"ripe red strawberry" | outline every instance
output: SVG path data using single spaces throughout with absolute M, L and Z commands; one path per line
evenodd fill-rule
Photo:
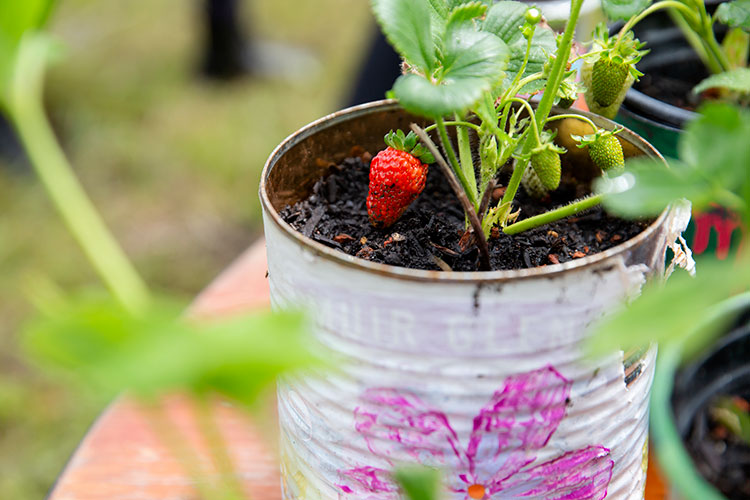
M 411 204 L 424 189 L 428 167 L 422 160 L 429 162 L 434 161 L 421 145 L 416 144 L 417 138 L 412 132 L 406 137 L 400 130 L 395 133 L 391 132 L 387 135 L 385 140 L 388 147 L 377 154 L 371 161 L 369 179 L 369 190 L 367 200 L 368 214 L 371 222 L 375 227 L 382 228 L 388 227 L 397 221 Z

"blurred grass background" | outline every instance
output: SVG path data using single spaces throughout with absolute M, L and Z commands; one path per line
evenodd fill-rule
M 253 37 L 305 47 L 320 61 L 321 71 L 293 81 L 246 78 L 228 84 L 203 80 L 198 73 L 202 45 L 201 4 L 199 0 L 61 0 L 51 19 L 51 30 L 65 47 L 63 58 L 50 69 L 47 81 L 47 105 L 58 134 L 87 191 L 147 282 L 157 288 L 192 297 L 262 232 L 257 187 L 262 165 L 275 144 L 307 122 L 343 106 L 373 30 L 367 2 L 354 0 L 244 0 L 244 19 Z M 98 285 L 96 278 L 50 204 L 32 172 L 16 165 L 0 165 L 0 475 L 0 499 L 42 499 L 105 401 L 76 394 L 42 376 L 24 362 L 19 348 L 19 329 L 34 311 L 21 289 L 25 278 L 41 272 L 66 289 Z

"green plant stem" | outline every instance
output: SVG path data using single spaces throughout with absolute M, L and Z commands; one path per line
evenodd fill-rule
M 524 57 L 521 68 L 520 68 L 509 87 L 504 96 L 514 96 L 522 86 L 519 86 L 519 84 L 528 64 L 528 62 L 532 45 L 533 35 L 536 29 L 536 25 L 534 25 L 531 36 L 527 37 L 527 45 Z
M 478 125 L 470 122 L 464 121 L 444 121 L 445 126 L 454 126 L 458 127 L 458 126 L 471 128 L 477 132 L 481 132 L 481 127 Z M 424 128 L 425 132 L 431 132 L 437 128 L 437 124 L 433 124 Z
M 195 397 L 196 421 L 213 458 L 221 479 L 223 499 L 240 500 L 244 498 L 244 489 L 239 479 L 224 438 L 215 420 L 215 413 L 210 400 L 206 394 Z
M 524 78 L 519 81 L 515 88 L 511 88 L 505 95 L 511 96 L 516 95 L 520 92 L 520 90 L 528 84 L 533 82 L 537 80 L 543 79 L 544 77 L 543 73 L 539 72 L 530 75 Z
M 553 222 L 593 207 L 601 203 L 604 195 L 594 195 L 577 201 L 551 211 L 535 216 L 531 217 L 505 227 L 503 230 L 505 234 L 513 235 Z
M 732 70 L 732 67 L 723 49 L 716 39 L 713 28 L 713 19 L 708 13 L 705 7 L 705 2 L 701 0 L 700 3 L 700 8 L 698 8 L 701 26 L 702 27 L 701 31 L 702 39 L 710 54 L 714 57 L 721 68 L 721 72 Z
M 535 115 L 530 116 L 536 130 L 543 128 L 549 115 L 560 85 L 563 79 L 569 57 L 576 26 L 582 5 L 584 0 L 572 0 L 568 22 L 559 44 L 557 53 L 547 81 L 548 84 L 538 105 Z M 523 174 L 530 160 L 526 159 L 518 162 L 510 180 L 500 204 L 512 203 L 520 185 Z M 524 144 L 522 155 L 527 158 L 533 148 L 540 142 L 537 132 L 534 138 L 528 137 Z M 500 220 L 501 224 L 505 222 Z
M 691 17 L 696 26 L 700 24 L 700 20 L 696 17 L 695 12 L 686 5 L 681 2 L 674 0 L 663 0 L 650 6 L 637 15 L 629 19 L 622 28 L 619 33 L 614 48 L 615 51 L 620 46 L 625 34 L 629 31 L 639 22 L 654 12 L 667 8 L 673 8 L 679 10 L 685 15 L 688 22 L 691 21 L 686 17 Z
M 697 24 L 692 28 L 701 44 L 708 60 L 707 66 L 710 71 L 715 74 L 730 70 L 731 65 L 723 49 L 719 44 L 715 37 L 712 18 L 707 12 L 702 1 L 697 8 L 699 15 Z M 690 20 L 686 20 L 688 24 Z
M 576 119 L 584 122 L 589 124 L 593 129 L 595 133 L 599 128 L 594 122 L 587 117 L 582 115 L 574 114 L 559 114 L 548 118 L 547 121 L 548 122 L 554 121 L 567 118 Z
M 579 60 L 599 54 L 605 51 L 603 50 L 605 49 L 599 49 L 595 50 L 590 50 L 587 52 L 583 54 L 581 54 L 570 59 L 569 62 L 572 64 L 578 61 Z
M 569 19 L 559 44 L 555 60 L 547 80 L 548 84 L 538 105 L 535 115 L 532 115 L 532 120 L 537 129 L 542 129 L 551 110 L 560 85 L 563 80 L 571 49 L 576 26 L 582 5 L 584 0 L 572 0 L 571 5 Z M 512 175 L 500 204 L 512 203 L 516 194 L 524 172 L 528 165 L 529 159 L 519 161 Z M 522 155 L 527 157 L 539 141 L 538 135 L 533 138 L 528 136 L 524 144 Z
M 668 478 L 680 479 L 671 483 L 685 498 L 699 498 L 703 500 L 724 500 L 723 496 L 714 488 L 702 479 L 695 467 L 692 460 L 682 444 L 682 438 L 675 426 L 672 407 L 670 403 L 674 384 L 674 377 L 680 361 L 680 353 L 678 349 L 667 347 L 660 350 L 657 361 L 656 374 L 652 390 L 650 418 L 652 433 L 653 444 L 660 466 L 664 470 Z
M 571 5 L 569 18 L 566 27 L 559 44 L 554 63 L 550 72 L 545 90 L 537 108 L 536 115 L 537 126 L 541 129 L 544 125 L 553 105 L 555 99 L 560 85 L 563 79 L 569 58 L 576 26 L 580 13 L 581 8 L 583 4 L 583 0 L 571 0 Z
M 527 157 L 517 162 L 507 186 L 506 191 L 502 199 L 497 205 L 503 205 L 507 203 L 512 203 L 512 202 L 519 187 L 525 171 L 529 163 L 529 158 Z M 527 139 L 526 144 L 531 143 L 530 139 Z M 499 221 L 502 223 L 505 221 Z
M 670 10 L 669 14 L 673 21 L 679 28 L 689 43 L 699 56 L 706 67 L 714 74 L 721 72 L 721 68 L 719 64 L 709 53 L 701 37 L 696 32 L 694 27 L 682 16 L 681 12 L 674 10 Z
M 448 156 L 448 160 L 455 173 L 471 204 L 476 206 L 476 198 L 474 194 L 476 187 L 472 189 L 469 184 L 461 167 L 458 162 L 457 158 L 446 129 L 445 124 L 442 118 L 437 118 L 436 123 L 440 139 L 447 156 Z
M 535 114 L 532 107 L 526 100 L 514 97 L 508 100 L 510 102 L 514 102 L 518 103 L 524 107 L 527 111 L 529 113 L 529 117 L 534 136 L 536 141 L 536 146 L 541 145 L 541 137 L 539 129 L 535 119 Z
M 503 132 L 507 131 L 507 123 L 510 111 L 511 103 L 509 102 L 504 104 L 503 109 L 500 128 Z M 498 136 L 498 141 L 500 141 L 500 139 Z
M 472 191 L 472 197 L 474 198 L 475 208 L 478 209 L 479 205 L 478 194 L 475 171 L 472 157 L 472 153 L 468 130 L 466 127 L 456 127 L 456 134 L 461 167 L 467 180 L 467 184 Z M 458 116 L 455 121 L 459 121 Z
M 63 219 L 97 272 L 116 298 L 132 313 L 142 312 L 147 306 L 149 301 L 149 293 L 145 284 L 107 228 L 76 178 L 47 120 L 42 104 L 44 69 L 47 57 L 49 42 L 44 37 L 27 35 L 22 41 L 10 89 L 11 95 L 9 109 L 20 138 L 43 185 Z
M 715 57 L 722 69 L 720 72 L 728 71 L 731 69 L 731 65 L 728 60 L 723 50 L 714 36 L 712 26 L 709 24 L 707 28 L 708 32 L 704 34 L 704 43 L 706 43 L 711 54 Z
M 535 119 L 535 115 L 528 102 L 521 99 L 514 98 L 509 100 L 511 102 L 518 102 L 525 106 L 530 115 L 530 121 L 533 132 L 533 138 L 527 137 L 524 146 L 525 159 L 518 162 L 512 174 L 504 195 L 499 205 L 508 203 L 512 203 L 519 187 L 525 171 L 528 165 L 531 151 L 536 147 L 541 144 L 541 139 L 539 129 Z M 505 221 L 499 221 L 502 223 Z

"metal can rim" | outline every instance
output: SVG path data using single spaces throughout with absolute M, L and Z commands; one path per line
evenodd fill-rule
M 262 170 L 259 191 L 262 209 L 285 236 L 303 246 L 318 257 L 366 272 L 403 280 L 448 283 L 494 283 L 527 279 L 534 279 L 551 277 L 565 272 L 614 264 L 615 258 L 626 253 L 646 240 L 666 222 L 669 206 L 643 231 L 634 237 L 603 252 L 560 264 L 525 269 L 492 271 L 450 272 L 412 269 L 367 261 L 330 248 L 303 235 L 284 222 L 271 203 L 268 193 L 268 177 L 275 164 L 288 150 L 325 128 L 372 113 L 401 109 L 397 101 L 386 99 L 347 108 L 325 116 L 306 125 L 284 139 L 271 153 Z M 581 114 L 608 130 L 618 127 L 623 128 L 619 135 L 646 153 L 666 163 L 663 157 L 650 143 L 634 132 L 610 120 L 595 114 L 579 110 L 566 110 L 567 113 Z

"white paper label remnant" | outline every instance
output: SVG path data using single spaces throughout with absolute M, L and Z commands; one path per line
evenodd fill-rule
M 691 216 L 691 202 L 685 199 L 673 202 L 673 205 L 668 215 L 667 232 L 667 239 L 669 248 L 673 251 L 673 257 L 665 272 L 665 279 L 670 276 L 677 266 L 686 270 L 691 275 L 695 276 L 695 262 L 692 255 L 692 251 L 688 246 L 682 234 L 686 229 L 689 223 Z

